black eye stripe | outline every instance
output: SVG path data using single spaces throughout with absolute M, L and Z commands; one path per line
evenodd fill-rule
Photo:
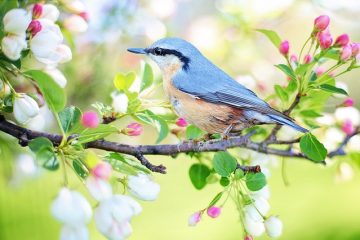
M 176 50 L 170 49 L 168 49 L 156 47 L 155 48 L 151 48 L 145 49 L 146 52 L 157 56 L 173 55 L 177 56 L 184 65 L 183 64 L 183 69 L 187 71 L 189 67 L 190 59 L 182 54 L 182 53 Z

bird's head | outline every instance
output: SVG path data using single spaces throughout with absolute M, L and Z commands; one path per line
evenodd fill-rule
M 179 69 L 187 71 L 192 63 L 194 61 L 202 55 L 191 43 L 179 38 L 164 38 L 157 41 L 147 48 L 129 48 L 128 51 L 133 53 L 140 54 L 145 54 L 149 56 L 153 60 L 157 63 L 161 70 L 166 71 L 169 69 Z

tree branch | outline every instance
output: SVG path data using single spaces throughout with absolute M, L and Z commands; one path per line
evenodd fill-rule
M 98 140 L 86 143 L 84 147 L 87 148 L 92 148 L 121 153 L 133 156 L 139 160 L 142 164 L 152 171 L 156 172 L 165 173 L 165 167 L 162 165 L 157 166 L 150 163 L 145 157 L 145 155 L 165 155 L 172 156 L 180 153 L 201 152 L 209 152 L 224 151 L 228 149 L 238 147 L 253 150 L 262 153 L 286 157 L 291 157 L 309 160 L 303 153 L 293 151 L 290 147 L 288 150 L 283 150 L 269 147 L 262 142 L 258 143 L 251 140 L 250 137 L 255 133 L 250 133 L 243 136 L 232 137 L 228 139 L 218 140 L 211 140 L 203 142 L 195 141 L 187 141 L 176 144 L 150 145 L 131 145 L 102 140 Z M 58 134 L 54 134 L 36 131 L 21 127 L 10 122 L 0 115 L 0 131 L 4 132 L 18 139 L 21 146 L 27 146 L 30 140 L 40 137 L 48 138 L 56 147 L 61 143 L 62 136 Z M 339 150 L 343 148 L 353 135 L 359 134 L 359 130 L 351 136 L 348 136 L 338 150 L 331 152 L 328 156 L 331 157 L 338 155 L 343 155 L 343 152 Z M 257 172 L 261 171 L 260 166 L 241 166 L 237 166 L 244 171 L 249 172 Z M 290 145 L 299 141 L 299 139 L 295 139 L 290 141 L 274 141 L 270 144 L 288 144 Z M 75 135 L 69 137 L 69 139 L 76 137 Z

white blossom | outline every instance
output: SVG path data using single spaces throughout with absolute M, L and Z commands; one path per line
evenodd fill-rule
M 279 237 L 282 233 L 283 226 L 282 222 L 278 217 L 272 216 L 268 218 L 264 223 L 266 231 L 269 237 L 274 238 L 275 238 Z
M 123 239 L 127 238 L 132 232 L 131 226 L 129 222 L 133 216 L 138 215 L 142 210 L 140 205 L 134 200 L 130 197 L 123 195 L 113 195 L 112 197 L 101 201 L 99 205 L 95 211 L 94 217 L 97 229 L 104 235 L 108 238 L 112 240 Z
M 51 21 L 54 22 L 58 20 L 60 13 L 58 9 L 55 5 L 49 4 L 45 4 L 43 5 L 42 6 L 42 13 L 39 18 L 42 19 L 46 19 Z
M 27 123 L 30 119 L 38 115 L 39 111 L 39 107 L 35 100 L 29 96 L 25 94 L 21 94 L 20 96 L 15 97 L 13 109 L 14 116 L 17 121 L 22 124 L 23 124 Z
M 62 0 L 62 1 L 66 7 L 68 9 L 76 13 L 81 13 L 86 11 L 86 8 L 83 2 L 79 0 Z
M 247 233 L 248 233 L 253 236 L 257 237 L 261 235 L 265 232 L 265 227 L 263 222 L 261 221 L 254 221 L 252 218 L 245 216 L 244 223 L 244 227 Z
M 264 216 L 268 213 L 270 209 L 270 205 L 266 199 L 262 197 L 253 197 L 254 202 L 253 203 L 257 210 Z
M 263 218 L 259 212 L 253 204 L 248 204 L 250 205 L 246 205 L 243 209 L 245 217 L 251 218 L 254 221 L 263 221 Z
M 127 112 L 128 104 L 128 98 L 125 94 L 121 93 L 116 93 L 112 94 L 112 100 L 113 98 L 112 107 L 113 107 L 115 112 L 124 114 L 125 113 Z
M 86 185 L 88 190 L 92 197 L 98 201 L 102 201 L 111 197 L 112 195 L 112 190 L 111 186 L 107 181 L 100 178 L 97 178 L 93 176 L 89 176 L 86 180 Z
M 56 64 L 63 60 L 64 56 L 63 57 L 62 51 L 59 51 L 59 45 L 61 45 L 63 40 L 63 36 L 58 25 L 55 24 L 49 20 L 45 19 L 39 19 L 40 23 L 42 27 L 41 31 L 36 34 L 31 40 L 30 44 L 30 48 L 36 59 L 41 62 L 47 64 Z
M 337 108 L 335 112 L 335 119 L 339 122 L 344 122 L 345 120 L 349 120 L 351 121 L 353 125 L 357 126 L 360 125 L 360 114 L 359 110 L 354 107 L 339 107 L 341 108 Z
M 60 240 L 88 240 L 89 238 L 89 233 L 87 227 L 83 224 L 80 223 L 75 226 L 64 224 L 62 227 L 60 236 Z
M 92 211 L 91 207 L 89 203 L 79 192 L 73 191 L 69 189 L 64 187 L 60 191 L 58 195 L 52 204 L 51 209 L 52 213 L 55 218 L 61 222 L 67 224 L 65 225 L 77 226 L 78 224 L 90 222 L 89 221 L 92 215 Z
M 31 17 L 31 13 L 27 12 L 26 10 L 17 8 L 18 9 L 13 9 L 7 12 L 4 17 L 3 19 L 4 27 L 5 32 L 8 33 L 19 35 L 25 35 L 25 33 L 32 19 Z
M 70 32 L 79 33 L 85 32 L 88 28 L 88 24 L 87 23 L 81 16 L 73 14 L 65 19 L 64 22 L 64 27 L 70 31 Z
M 261 197 L 267 200 L 270 198 L 270 191 L 268 185 L 265 186 L 261 189 L 257 191 L 252 191 L 251 190 L 250 195 L 255 198 L 257 197 Z
M 1 49 L 4 54 L 10 59 L 12 60 L 16 60 L 20 58 L 22 50 L 26 48 L 27 47 L 27 43 L 25 37 L 25 35 L 8 35 L 3 38 L 1 44 Z
M 131 194 L 139 199 L 147 201 L 152 201 L 156 199 L 160 191 L 160 185 L 155 182 L 151 180 L 150 176 L 142 173 L 140 173 L 136 176 L 129 176 L 128 179 L 128 187 Z
M 51 76 L 56 83 L 61 87 L 64 88 L 66 85 L 67 84 L 67 80 L 64 75 L 60 70 L 56 68 L 50 67 L 45 69 L 44 72 Z

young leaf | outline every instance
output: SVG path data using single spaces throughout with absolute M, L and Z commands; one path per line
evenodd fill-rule
M 133 83 L 136 77 L 136 75 L 134 72 L 130 72 L 125 75 L 124 73 L 120 73 L 116 74 L 116 75 L 113 81 L 116 88 L 120 91 L 127 91 Z
M 279 69 L 292 79 L 296 79 L 295 73 L 293 71 L 290 67 L 284 64 L 278 64 L 280 65 L 275 65 L 275 67 L 277 67 Z
M 301 137 L 300 144 L 301 151 L 309 158 L 312 160 L 316 162 L 320 162 L 324 160 L 327 154 L 327 150 L 322 143 L 319 142 L 315 136 L 310 133 L 307 133 Z
M 154 77 L 153 76 L 153 72 L 151 66 L 147 63 L 143 63 L 143 71 L 142 80 L 140 88 L 140 92 L 141 92 L 151 86 L 153 82 Z
M 257 191 L 263 188 L 266 184 L 266 179 L 265 175 L 261 172 L 257 173 L 247 173 L 246 176 L 246 184 L 247 188 L 251 191 Z
M 169 132 L 169 128 L 167 122 L 159 116 L 156 115 L 152 112 L 148 110 L 145 110 L 145 111 L 137 113 L 133 116 L 142 122 L 146 124 L 148 124 L 154 126 L 157 130 L 159 134 L 158 139 L 157 137 L 156 143 L 158 143 L 165 139 Z
M 318 112 L 314 110 L 308 109 L 310 110 L 304 110 L 300 112 L 301 115 L 305 117 L 312 118 L 321 117 L 322 115 Z
M 73 128 L 73 127 L 79 123 L 81 116 L 81 112 L 77 107 L 71 106 L 70 106 L 59 112 L 59 118 L 63 129 L 65 133 L 66 133 L 70 132 Z
M 108 124 L 101 124 L 96 128 L 88 128 L 81 132 L 81 133 L 77 138 L 78 143 L 82 144 L 100 139 L 110 135 L 111 134 L 118 132 L 117 128 Z
M 40 90 L 44 97 L 46 102 L 51 110 L 54 112 L 58 112 L 62 110 L 65 106 L 66 102 L 66 98 L 64 89 L 59 86 L 53 79 L 52 77 L 42 71 L 38 70 L 30 70 L 23 73 L 27 76 L 33 79 L 37 84 Z
M 53 146 L 52 142 L 48 139 L 43 137 L 39 137 L 30 141 L 28 145 L 32 152 L 35 154 L 36 158 L 38 164 L 49 170 L 54 170 L 58 169 L 59 165 L 59 163 L 55 153 L 54 154 Z
M 220 181 L 220 185 L 224 187 L 228 186 L 230 183 L 230 181 L 228 177 L 221 177 Z
M 199 190 L 205 187 L 206 183 L 207 183 L 206 180 L 207 178 L 210 174 L 210 170 L 206 165 L 202 164 L 194 164 L 190 167 L 189 172 L 190 179 L 195 188 Z
M 269 40 L 273 43 L 274 46 L 278 49 L 281 43 L 281 39 L 276 32 L 275 32 L 271 30 L 261 29 L 257 29 L 256 31 L 260 32 L 267 36 Z
M 204 132 L 200 129 L 197 127 L 193 125 L 189 125 L 186 129 L 186 139 L 198 139 L 203 136 Z
M 82 178 L 83 179 L 85 179 L 89 174 L 89 173 L 86 167 L 81 161 L 80 159 L 77 159 L 73 160 L 73 167 L 78 176 Z
M 213 199 L 208 206 L 208 208 L 215 205 L 221 198 L 224 192 L 219 192 Z
M 231 173 L 235 171 L 237 164 L 237 162 L 235 158 L 227 152 L 223 151 L 215 153 L 215 154 L 213 158 L 213 163 L 214 169 L 220 176 L 224 177 L 228 177 Z
M 287 102 L 289 100 L 289 96 L 288 95 L 280 85 L 275 85 L 274 88 L 277 95 L 280 99 L 283 102 Z
M 318 87 L 323 90 L 328 92 L 341 94 L 345 95 L 349 95 L 348 94 L 344 89 L 338 88 L 329 84 L 323 84 Z

